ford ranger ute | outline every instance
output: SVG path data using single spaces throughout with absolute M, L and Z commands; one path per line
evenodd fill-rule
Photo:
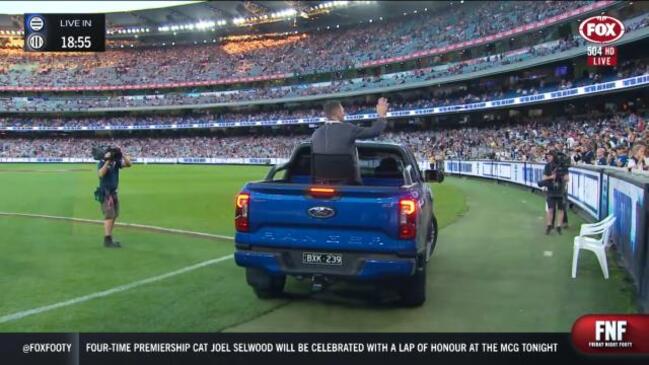
M 278 297 L 283 291 L 287 274 L 299 279 L 310 278 L 316 286 L 337 280 L 391 281 L 396 282 L 403 305 L 420 306 L 425 300 L 426 266 L 436 245 L 437 235 L 437 223 L 433 210 L 433 195 L 426 181 L 442 181 L 443 176 L 439 171 L 428 170 L 422 175 L 414 156 L 408 149 L 396 144 L 372 142 L 357 142 L 358 164 L 361 171 L 362 185 L 313 185 L 310 143 L 302 143 L 295 150 L 287 163 L 273 167 L 263 181 L 248 182 L 236 197 L 235 208 L 235 258 L 237 265 L 246 268 L 246 280 L 260 298 Z

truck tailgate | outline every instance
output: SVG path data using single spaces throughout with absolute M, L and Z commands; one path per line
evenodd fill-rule
M 309 194 L 310 185 L 300 184 L 272 183 L 250 183 L 244 189 L 250 193 L 249 215 L 250 225 L 249 232 L 237 232 L 237 243 L 255 246 L 347 251 L 365 251 L 390 253 L 414 250 L 413 241 L 398 240 L 398 207 L 400 198 L 411 194 L 409 190 L 399 187 L 349 186 L 336 186 L 333 198 L 315 197 Z

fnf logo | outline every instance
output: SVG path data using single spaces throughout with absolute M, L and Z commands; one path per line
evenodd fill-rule
M 624 333 L 626 333 L 627 321 L 601 321 L 597 320 L 595 323 L 595 337 L 596 341 L 623 341 Z
M 623 36 L 625 31 L 624 24 L 617 19 L 609 16 L 594 16 L 582 21 L 579 27 L 579 33 L 583 38 L 592 43 L 605 44 L 613 42 L 619 39 Z
M 649 315 L 623 315 L 604 314 L 600 315 L 588 315 L 580 317 L 573 326 L 572 331 L 572 341 L 576 348 L 585 353 L 626 353 L 649 354 Z

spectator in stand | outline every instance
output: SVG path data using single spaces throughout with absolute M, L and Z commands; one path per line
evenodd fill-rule
M 602 147 L 598 147 L 600 148 L 597 148 L 597 152 L 595 161 L 595 165 L 601 166 L 605 166 L 608 165 L 607 157 L 606 148 Z
M 618 167 L 627 167 L 628 161 L 628 148 L 623 145 L 622 145 L 617 148 L 617 157 L 615 161 L 615 166 Z
M 617 167 L 617 153 L 615 149 L 611 148 L 609 151 L 608 156 L 608 166 L 613 167 Z
M 573 155 L 572 160 L 576 163 L 580 163 L 591 164 L 594 157 L 594 155 L 589 144 L 584 144 L 586 145 L 577 146 L 574 151 L 575 151 Z
M 639 142 L 634 145 L 632 155 L 628 162 L 627 166 L 630 171 L 645 171 L 649 170 L 649 156 L 647 153 L 647 149 L 645 143 Z

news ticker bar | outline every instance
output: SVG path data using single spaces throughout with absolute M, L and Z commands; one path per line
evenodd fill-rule
M 105 14 L 24 14 L 24 50 L 30 52 L 105 52 L 105 35 L 106 31 L 105 20 Z
M 134 363 L 141 364 L 159 364 L 162 358 L 167 363 L 181 362 L 187 364 L 218 362 L 232 364 L 256 362 L 290 364 L 348 363 L 361 364 L 376 364 L 406 361 L 410 364 L 429 364 L 433 361 L 451 361 L 455 364 L 473 364 L 498 361 L 509 363 L 523 360 L 542 363 L 564 360 L 572 364 L 590 361 L 619 363 L 619 359 L 630 359 L 626 354 L 635 354 L 632 358 L 645 363 L 649 358 L 649 351 L 645 345 L 643 353 L 638 350 L 649 333 L 639 336 L 636 321 L 620 322 L 616 316 L 599 323 L 586 319 L 576 333 L 565 333 L 321 333 L 317 334 L 291 333 L 212 333 L 169 333 L 147 334 L 114 333 L 96 334 L 77 333 L 61 334 L 52 333 L 38 334 L 0 334 L 0 359 L 3 363 L 94 364 Z M 624 343 L 624 347 L 607 348 L 603 345 L 592 351 L 581 347 L 585 343 L 600 338 L 599 344 L 613 344 Z

